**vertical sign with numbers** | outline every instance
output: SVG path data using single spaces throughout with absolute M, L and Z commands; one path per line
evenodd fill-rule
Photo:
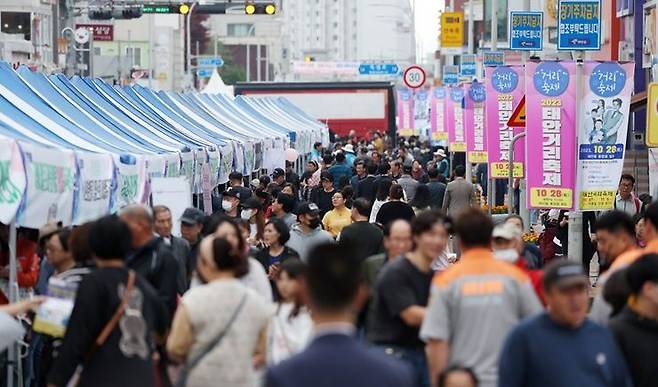
M 441 14 L 441 40 L 440 38 L 442 52 L 449 55 L 457 55 L 461 54 L 464 43 L 464 16 L 463 12 L 445 12 Z
M 526 133 L 526 159 L 528 191 L 527 189 L 527 201 L 531 208 L 549 208 L 570 209 L 574 208 L 574 195 L 576 178 L 576 143 L 576 84 L 575 80 L 576 62 L 551 62 L 530 62 L 526 64 L 525 84 L 526 88 L 526 123 L 528 129 Z
M 526 127 L 512 128 L 507 124 L 514 109 L 520 102 L 524 95 L 524 67 L 514 66 L 486 67 L 487 96 L 486 105 L 486 119 L 489 167 L 489 174 L 491 178 L 507 179 L 509 172 L 509 152 L 512 138 L 517 134 L 524 131 Z M 513 171 L 514 177 L 520 178 L 524 176 L 524 170 L 523 166 L 525 149 L 524 141 L 516 141 L 514 149 Z
M 579 209 L 586 211 L 595 210 L 605 210 L 613 208 L 616 193 L 623 168 L 625 148 L 630 108 L 630 99 L 633 88 L 634 68 L 633 63 L 619 64 L 615 62 L 586 62 L 585 69 L 584 96 L 580 113 L 581 119 L 578 138 L 578 173 Z
M 485 128 L 485 111 L 486 89 L 484 84 L 476 81 L 465 86 L 464 107 L 464 123 L 467 148 L 467 160 L 471 163 L 485 163 L 488 161 L 487 148 L 487 142 Z
M 599 50 L 601 41 L 601 0 L 560 0 L 558 7 L 558 50 Z

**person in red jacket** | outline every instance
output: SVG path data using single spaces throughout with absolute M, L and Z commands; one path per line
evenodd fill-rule
M 19 229 L 17 239 L 17 279 L 18 285 L 21 290 L 28 290 L 33 288 L 36 284 L 38 279 L 40 259 L 37 254 L 37 244 L 31 237 L 31 230 L 25 229 Z M 7 294 L 8 290 L 9 266 L 8 226 L 0 226 L 0 304 L 8 304 Z
M 525 272 L 530 278 L 536 293 L 543 305 L 546 305 L 543 293 L 542 285 L 543 271 L 541 270 L 529 269 L 525 259 L 522 255 L 524 250 L 524 244 L 522 238 L 522 231 L 516 226 L 509 223 L 502 223 L 495 227 L 492 234 L 494 255 L 497 259 L 507 262 L 516 266 Z

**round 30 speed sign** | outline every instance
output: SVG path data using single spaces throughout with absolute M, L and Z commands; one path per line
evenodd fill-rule
M 416 65 L 412 65 L 405 70 L 403 76 L 403 80 L 406 86 L 413 89 L 420 88 L 425 84 L 426 80 L 426 74 L 424 70 L 420 66 Z

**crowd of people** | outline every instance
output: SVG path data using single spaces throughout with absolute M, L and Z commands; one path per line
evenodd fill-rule
M 351 136 L 336 140 L 328 150 L 316 143 L 303 173 L 297 175 L 293 163 L 251 180 L 233 172 L 223 192 L 212 200 L 212 216 L 197 208 L 188 208 L 177 220 L 166 206 L 129 205 L 113 215 L 71 228 L 49 223 L 40 230 L 19 229 L 17 241 L 18 273 L 21 302 L 0 307 L 1 349 L 20 339 L 29 346 L 23 366 L 26 386 L 339 386 L 500 387 L 533 386 L 657 386 L 658 372 L 654 359 L 658 352 L 658 203 L 650 204 L 634 195 L 634 178 L 624 174 L 612 211 L 584 214 L 583 262 L 571 261 L 565 235 L 569 213 L 561 210 L 538 211 L 536 223 L 543 229 L 538 246 L 522 238 L 527 227 L 517 214 L 496 222 L 481 208 L 483 188 L 468 180 L 465 165 L 451 166 L 445 150 L 413 138 L 393 148 L 390 137 L 376 133 L 368 141 Z M 50 298 L 69 297 L 72 308 L 63 333 L 40 329 L 37 322 Z M 1 284 L 7 285 L 8 235 L 4 225 L 0 237 Z M 590 259 L 597 255 L 601 269 L 593 288 L 590 279 Z M 172 234 L 175 222 L 180 224 L 180 237 Z

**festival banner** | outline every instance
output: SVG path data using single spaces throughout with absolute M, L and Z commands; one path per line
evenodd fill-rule
M 429 136 L 430 128 L 430 96 L 427 89 L 418 89 L 414 94 L 414 135 Z
M 166 177 L 179 177 L 180 175 L 181 161 L 179 153 L 170 153 L 165 155 L 166 161 Z
M 62 149 L 52 149 L 29 143 L 21 143 L 20 147 L 22 151 L 27 180 L 27 187 L 24 201 L 17 217 L 17 224 L 24 227 L 39 228 L 47 223 L 61 221 L 63 225 L 72 225 L 72 220 L 75 184 L 76 178 L 76 159 L 73 151 Z
M 484 85 L 476 80 L 465 85 L 464 108 L 464 124 L 467 149 L 467 159 L 469 163 L 488 163 L 486 131 L 484 127 L 485 113 L 486 89 Z
M 242 172 L 244 176 L 250 176 L 254 172 L 255 160 L 255 147 L 254 142 L 250 141 L 245 141 L 243 150 L 244 154 L 244 168 Z
M 445 107 L 447 107 L 445 121 L 447 123 L 449 142 L 449 151 L 454 152 L 466 152 L 466 142 L 463 118 L 463 110 L 464 90 L 462 86 L 449 88 L 449 100 Z
M 630 98 L 633 91 L 634 79 L 634 62 L 620 64 L 616 62 L 585 62 L 584 67 L 584 88 L 578 137 L 578 163 L 577 186 L 579 194 L 578 208 L 583 211 L 606 210 L 613 208 L 619 182 L 623 169 L 625 148 L 630 108 Z
M 576 62 L 537 62 L 526 63 L 526 121 L 527 125 L 526 146 L 526 166 L 528 171 L 533 171 L 527 175 L 527 202 L 530 208 L 574 209 L 574 195 L 576 179 L 576 78 Z
M 524 128 L 510 128 L 507 124 L 515 108 L 520 102 L 524 94 L 524 66 L 500 66 L 498 67 L 486 67 L 486 87 L 487 91 L 486 110 L 486 120 L 489 167 L 489 177 L 496 179 L 507 179 L 509 175 L 509 148 L 513 137 L 526 129 Z M 517 178 L 524 178 L 524 171 L 523 164 L 525 156 L 525 141 L 519 140 L 514 145 L 513 176 Z
M 194 178 L 195 162 L 194 153 L 188 149 L 180 152 L 181 158 L 181 170 L 180 175 L 186 177 L 189 184 L 192 189 L 194 185 Z
M 220 152 L 221 156 L 219 172 L 218 183 L 220 184 L 224 184 L 228 181 L 228 177 L 232 170 L 233 166 L 233 143 L 228 143 L 222 147 Z M 281 148 L 281 154 L 283 154 L 283 150 Z
M 0 137 L 0 222 L 4 224 L 9 224 L 14 218 L 20 206 L 26 187 L 27 182 L 20 149 L 17 142 L 11 139 L 4 137 Z
M 164 177 L 166 173 L 167 163 L 167 159 L 165 155 L 157 154 L 152 155 L 146 155 L 145 158 L 147 175 L 149 179 L 153 178 Z
M 144 157 L 140 155 L 122 154 L 124 155 L 114 155 L 114 163 L 117 170 L 117 192 L 113 210 L 114 213 L 123 207 L 132 204 L 142 204 L 146 202 L 148 198 L 146 194 L 148 191 L 147 189 L 146 164 Z
M 114 201 L 116 185 L 114 184 L 115 170 L 112 156 L 108 154 L 100 154 L 85 152 L 77 152 L 78 181 L 76 191 L 76 198 L 73 215 L 73 225 L 79 225 L 94 220 L 109 213 Z
M 406 137 L 413 135 L 414 123 L 414 105 L 413 90 L 406 88 L 399 88 L 397 91 L 397 95 L 398 135 Z
M 447 142 L 448 136 L 444 123 L 445 108 L 446 100 L 446 87 L 436 87 L 432 89 L 431 106 L 431 140 L 434 142 Z

